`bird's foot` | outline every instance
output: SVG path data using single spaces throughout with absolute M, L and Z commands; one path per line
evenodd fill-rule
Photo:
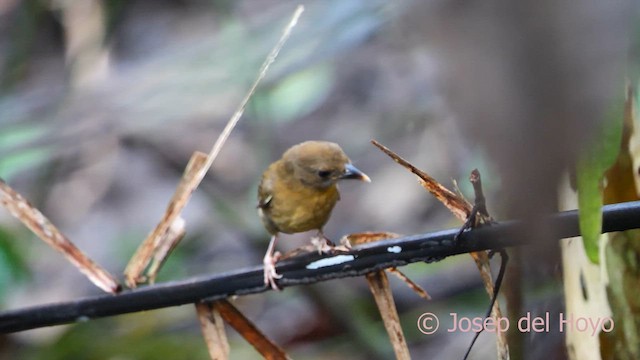
M 275 264 L 279 260 L 281 256 L 280 252 L 276 251 L 275 253 L 271 254 L 267 253 L 263 259 L 264 269 L 264 282 L 265 286 L 269 286 L 274 290 L 281 290 L 281 288 L 277 285 L 276 280 L 282 278 L 282 275 L 276 272 Z
M 314 236 L 316 237 L 311 238 L 311 244 L 315 246 L 317 250 L 319 255 L 323 254 L 330 254 L 333 252 L 335 245 L 328 239 L 322 235 L 321 234 L 318 236 Z

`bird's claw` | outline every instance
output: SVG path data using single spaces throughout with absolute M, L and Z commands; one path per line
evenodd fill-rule
M 276 270 L 275 265 L 281 256 L 281 252 L 275 252 L 273 255 L 269 254 L 265 255 L 263 262 L 264 266 L 264 282 L 265 286 L 268 286 L 274 290 L 281 290 L 281 288 L 277 285 L 276 280 L 282 278 L 282 274 L 278 274 Z
M 317 250 L 319 255 L 323 254 L 329 254 L 333 252 L 335 246 L 330 240 L 323 236 L 316 236 L 312 238 L 311 239 L 311 244 L 315 246 Z

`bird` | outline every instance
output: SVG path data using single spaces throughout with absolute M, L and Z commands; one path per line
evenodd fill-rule
M 355 167 L 339 145 L 333 142 L 321 141 L 305 141 L 286 150 L 280 159 L 270 164 L 263 174 L 258 187 L 258 214 L 267 232 L 271 234 L 271 239 L 263 260 L 264 268 L 264 284 L 275 290 L 280 290 L 275 281 L 283 276 L 276 272 L 275 265 L 282 254 L 274 251 L 279 233 L 289 234 L 317 230 L 317 243 L 313 243 L 322 251 L 333 244 L 323 235 L 323 228 L 329 219 L 334 206 L 340 198 L 337 182 L 344 179 L 355 179 L 367 182 L 371 181 L 367 175 Z

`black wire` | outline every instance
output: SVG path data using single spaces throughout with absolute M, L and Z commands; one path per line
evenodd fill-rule
M 493 291 L 489 307 L 487 312 L 484 318 L 486 319 L 490 317 L 495 303 L 497 299 L 504 277 L 506 271 L 506 267 L 509 259 L 507 252 L 503 249 L 499 249 L 497 252 L 501 255 L 501 260 L 499 272 L 494 284 Z M 467 360 L 474 345 L 480 334 L 484 329 L 484 327 L 479 330 L 475 334 L 462 360 Z
M 117 295 L 103 295 L 65 302 L 42 305 L 0 312 L 0 333 L 7 333 L 116 315 L 194 303 L 199 301 L 220 299 L 235 295 L 243 295 L 263 292 L 269 290 L 264 286 L 262 266 L 235 271 L 149 286 L 123 292 Z M 523 225 L 520 221 L 506 221 L 462 233 L 457 245 L 453 240 L 459 229 L 454 229 L 381 241 L 362 245 L 345 254 L 341 257 L 352 256 L 353 260 L 330 266 L 312 269 L 314 262 L 331 256 L 320 256 L 314 253 L 278 262 L 277 271 L 284 276 L 277 282 L 281 287 L 318 282 L 338 278 L 360 276 L 370 272 L 420 261 L 434 262 L 449 256 L 463 253 L 523 245 L 529 237 L 517 236 Z M 629 229 L 640 228 L 640 201 L 604 206 L 603 211 L 603 232 L 620 231 Z M 554 214 L 545 226 L 551 226 L 557 238 L 578 236 L 577 210 Z

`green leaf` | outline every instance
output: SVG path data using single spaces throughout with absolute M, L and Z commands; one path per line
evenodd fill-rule
M 624 115 L 624 106 L 616 106 L 608 120 L 604 123 L 596 142 L 587 152 L 578 164 L 577 175 L 578 204 L 579 208 L 579 224 L 584 246 L 588 257 L 592 263 L 599 263 L 599 242 L 602 225 L 603 187 L 602 185 L 605 171 L 614 164 L 619 154 L 621 141 Z M 630 106 L 635 99 L 629 96 L 626 106 Z
M 587 255 L 591 262 L 595 263 L 599 263 L 599 239 L 601 231 L 602 221 L 601 208 L 603 204 L 601 183 L 602 173 L 592 164 L 587 161 L 582 161 L 578 167 L 577 179 L 578 197 L 579 224 L 585 250 Z

